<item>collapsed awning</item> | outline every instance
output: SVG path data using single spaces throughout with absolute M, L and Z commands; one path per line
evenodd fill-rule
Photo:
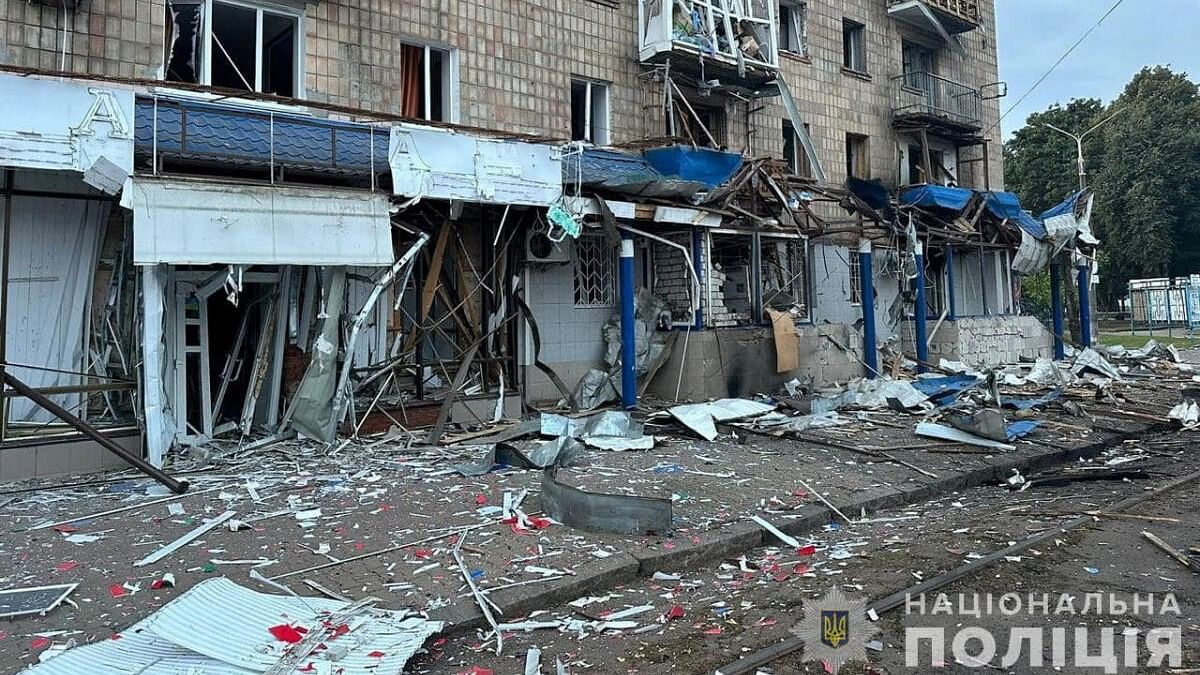
M 408 198 L 453 199 L 467 202 L 537 206 L 550 206 L 563 195 L 560 162 L 557 146 L 517 140 L 483 138 L 446 129 L 405 124 L 392 126 L 388 158 L 392 174 L 394 194 Z
M 384 194 L 310 186 L 299 188 L 133 177 L 126 184 L 120 203 L 134 212 L 134 264 L 274 264 L 388 266 L 394 261 L 391 239 L 388 198 Z
M 1047 234 L 1045 226 L 1022 209 L 1019 199 L 1013 192 L 987 192 L 985 196 L 985 204 L 989 212 L 999 219 L 1006 219 L 1018 226 L 1023 230 L 1039 240 L 1045 238 Z
M 907 190 L 899 196 L 899 201 L 902 206 L 915 206 L 927 208 L 940 208 L 957 211 L 963 211 L 975 193 L 971 189 L 937 185 L 921 185 Z

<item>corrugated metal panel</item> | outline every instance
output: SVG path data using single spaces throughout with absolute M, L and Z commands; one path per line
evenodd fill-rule
M 410 198 L 454 199 L 468 202 L 548 206 L 562 197 L 561 163 L 555 146 L 527 142 L 481 138 L 443 129 L 401 124 L 392 127 L 389 156 L 395 194 Z
M 330 632 L 323 624 L 331 614 L 348 607 L 348 603 L 316 598 L 296 598 L 260 593 L 241 587 L 226 578 L 214 578 L 198 584 L 148 618 L 123 632 L 121 640 L 107 640 L 72 649 L 26 671 L 32 675 L 76 675 L 86 672 L 151 675 L 178 675 L 192 672 L 207 675 L 250 675 L 265 672 L 285 657 L 289 644 L 276 640 L 267 629 L 280 624 L 300 625 L 310 630 Z M 351 632 L 323 640 L 332 646 L 343 640 L 349 651 L 334 661 L 316 654 L 300 663 L 317 675 L 374 675 L 399 672 L 427 638 L 441 630 L 442 624 L 417 618 L 400 618 L 399 613 L 376 610 L 365 610 L 346 622 Z
M 127 184 L 122 196 L 122 205 L 134 211 L 134 259 L 136 264 L 274 264 L 387 266 L 393 263 L 387 195 L 358 191 L 311 187 L 300 188 L 239 185 L 199 181 L 169 180 L 134 177 Z

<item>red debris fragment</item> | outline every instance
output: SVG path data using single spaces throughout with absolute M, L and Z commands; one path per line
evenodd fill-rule
M 331 639 L 347 634 L 351 631 L 348 625 L 343 623 L 335 627 L 331 627 Z
M 121 597 L 127 594 L 126 589 L 120 584 L 113 584 L 109 586 L 109 590 L 111 597 L 116 598 Z
M 316 668 L 314 662 L 309 662 L 302 668 L 298 668 L 296 672 L 315 672 Z
M 778 620 L 773 618 L 766 618 L 764 617 L 754 624 L 755 627 L 767 627 L 776 625 L 778 622 Z
M 480 506 L 488 504 L 488 497 L 481 493 L 475 495 L 474 499 L 476 504 Z
M 375 658 L 382 658 L 386 655 L 384 652 L 376 650 L 371 652 L 367 654 L 368 657 Z
M 685 617 L 685 612 L 683 607 L 678 605 L 673 605 L 664 615 L 664 620 L 669 621 L 679 619 Z
M 671 550 L 675 548 L 677 546 L 672 542 L 665 542 L 663 546 L 663 548 L 667 550 Z
M 36 637 L 31 643 L 31 649 L 38 650 L 47 647 L 51 642 L 50 638 L 40 637 Z
M 279 641 L 285 642 L 291 644 L 299 643 L 308 629 L 301 627 L 295 627 L 285 624 L 281 624 L 268 628 L 268 632 Z
M 110 636 L 111 641 L 112 640 L 120 640 L 122 636 L 121 635 L 120 633 L 115 633 Z
M 65 561 L 60 563 L 56 567 L 57 571 L 62 572 L 66 572 L 71 570 L 77 567 L 78 563 L 75 561 Z
M 722 632 L 722 627 L 718 626 L 703 631 L 704 634 L 709 635 L 720 635 Z
M 431 557 L 434 553 L 429 549 L 419 548 L 414 551 L 414 556 L 419 559 L 427 559 Z
M 355 542 L 354 545 L 354 549 L 360 551 L 365 549 L 365 543 L 361 542 Z
M 797 549 L 797 554 L 804 556 L 810 556 L 816 554 L 816 549 L 815 545 L 805 545 Z
M 54 530 L 61 533 L 68 534 L 76 532 L 78 528 L 76 528 L 70 524 L 61 524 L 53 527 Z
M 807 574 L 811 569 L 808 565 L 801 563 L 794 566 L 792 570 L 793 574 L 800 575 Z
M 477 666 L 472 666 L 471 668 L 465 671 L 461 671 L 455 675 L 494 675 L 494 671 L 492 669 L 484 668 Z
M 432 644 L 433 647 L 439 647 L 447 643 L 449 639 L 442 637 L 444 638 L 439 638 L 435 640 Z

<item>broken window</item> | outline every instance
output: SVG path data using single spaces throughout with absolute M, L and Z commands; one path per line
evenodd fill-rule
M 608 85 L 584 79 L 572 79 L 571 84 L 571 140 L 580 140 L 602 146 L 608 144 Z
M 755 285 L 752 276 L 753 237 L 751 233 L 730 233 L 712 234 L 711 243 L 711 263 L 708 268 L 706 317 L 712 327 L 728 327 L 752 323 L 755 313 Z
M 789 172 L 796 176 L 812 177 L 812 169 L 808 155 L 801 144 L 791 120 L 785 118 L 782 122 L 782 128 L 784 148 L 784 157 L 788 164 Z M 811 135 L 811 126 L 805 122 L 804 126 L 805 132 Z
M 869 170 L 868 137 L 863 135 L 847 133 L 845 149 L 846 161 L 846 176 L 864 179 L 868 178 Z
M 850 248 L 848 259 L 848 266 L 850 301 L 852 305 L 859 305 L 862 303 L 862 283 L 860 261 L 858 252 Z
M 165 78 L 171 81 L 198 83 L 223 88 L 268 93 L 286 97 L 298 96 L 301 88 L 300 14 L 221 0 L 201 0 L 197 2 L 174 0 L 168 6 L 168 54 Z
M 807 15 L 807 4 L 803 2 L 784 2 L 779 5 L 779 14 L 778 18 L 779 26 L 779 50 L 803 56 L 808 56 L 808 42 L 806 29 Z
M 576 240 L 574 268 L 574 304 L 576 308 L 611 307 L 616 304 L 614 283 L 617 276 L 616 250 L 601 233 L 584 233 Z
M 810 318 L 809 309 L 808 260 L 807 241 L 799 238 L 762 235 L 759 248 L 762 289 L 762 307 L 793 312 L 797 318 L 805 320 Z
M 849 19 L 843 19 L 843 66 L 848 69 L 860 73 L 867 73 L 866 50 L 866 40 L 865 25 Z
M 422 45 L 405 43 L 400 46 L 401 92 L 401 114 L 408 117 L 432 121 L 453 121 L 453 53 L 448 50 Z

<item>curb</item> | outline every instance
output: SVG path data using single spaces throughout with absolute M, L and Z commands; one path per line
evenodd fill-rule
M 659 571 L 681 571 L 745 552 L 772 542 L 774 537 L 753 522 L 739 521 L 686 540 L 677 540 L 674 548 L 622 552 L 601 560 L 589 561 L 579 567 L 574 575 L 551 582 L 501 590 L 488 596 L 505 617 L 520 617 L 533 610 L 569 601 L 586 594 L 609 589 L 639 577 L 648 577 Z M 1104 440 L 1074 448 L 1044 446 L 1047 450 L 1019 457 L 1010 455 L 983 458 L 986 465 L 951 474 L 945 474 L 928 482 L 876 487 L 830 500 L 838 509 L 849 514 L 865 510 L 869 512 L 921 502 L 968 488 L 1001 481 L 1015 469 L 1022 471 L 1043 469 L 1099 455 L 1104 451 L 1143 434 L 1160 432 L 1176 428 L 1170 423 L 1162 421 L 1108 436 Z M 432 614 L 430 618 L 447 622 L 442 635 L 452 635 L 486 625 L 483 614 L 469 597 L 454 606 Z M 835 516 L 826 506 L 810 505 L 794 511 L 787 521 L 771 521 L 781 532 L 794 536 L 820 529 Z

